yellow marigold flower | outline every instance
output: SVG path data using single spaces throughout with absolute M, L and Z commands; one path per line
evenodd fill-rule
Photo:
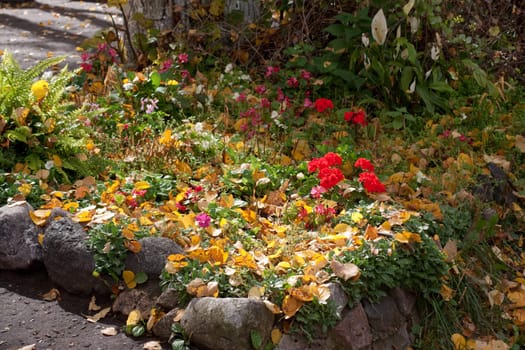
M 47 81 L 43 80 L 38 80 L 31 86 L 31 90 L 33 94 L 37 99 L 39 101 L 43 99 L 48 93 L 49 89 L 49 84 Z

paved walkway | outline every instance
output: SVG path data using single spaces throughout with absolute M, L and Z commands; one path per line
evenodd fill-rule
M 47 0 L 29 1 L 25 2 L 4 0 L 0 0 L 0 51 L 8 51 L 12 53 L 22 67 L 26 68 L 50 56 L 68 55 L 66 62 L 70 68 L 76 68 L 80 62 L 80 54 L 76 49 L 85 40 L 91 38 L 98 32 L 112 27 L 111 15 L 119 25 L 121 21 L 118 9 L 108 7 L 106 1 L 97 2 L 87 1 Z

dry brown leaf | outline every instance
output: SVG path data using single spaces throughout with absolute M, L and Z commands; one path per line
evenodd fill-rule
M 101 330 L 101 333 L 106 336 L 114 336 L 118 334 L 118 330 L 114 327 L 108 327 Z
M 107 316 L 111 309 L 111 307 L 108 307 L 103 309 L 94 315 L 92 316 L 88 316 L 86 317 L 87 321 L 94 323 L 98 322 L 101 319 Z
M 457 246 L 457 242 L 454 240 L 449 240 L 446 244 L 442 251 L 446 256 L 446 262 L 453 262 L 456 257 L 458 253 Z
M 89 304 L 88 309 L 90 311 L 97 311 L 101 310 L 101 306 L 97 305 L 96 302 L 96 298 L 97 297 L 93 296 L 92 297 Z
M 454 292 L 455 291 L 446 285 L 444 283 L 441 287 L 440 292 L 441 295 L 445 301 L 449 301 L 453 298 Z
M 515 308 L 525 307 L 525 290 L 520 289 L 520 290 L 515 291 L 507 293 L 507 297 L 512 303 L 512 307 Z
M 20 348 L 16 349 L 19 350 L 35 350 L 36 348 L 36 344 L 32 344 L 30 345 L 24 346 Z
M 488 155 L 484 155 L 483 158 L 484 159 L 486 163 L 493 163 L 501 167 L 505 172 L 509 172 L 510 170 L 510 161 L 507 160 L 504 156 L 498 155 L 492 155 L 494 156 Z
M 182 319 L 183 315 L 184 317 L 185 309 L 180 309 L 176 311 L 176 314 L 174 318 L 173 319 L 174 322 L 178 322 Z
M 43 300 L 47 301 L 51 301 L 60 300 L 60 292 L 58 289 L 54 288 L 53 288 L 46 293 L 42 295 Z
M 343 264 L 336 260 L 332 260 L 330 265 L 335 275 L 345 281 L 349 279 L 355 280 L 359 279 L 361 273 L 359 267 L 352 263 L 347 263 Z
M 525 137 L 524 137 L 520 135 L 516 135 L 515 140 L 515 144 L 516 148 L 517 148 L 523 153 L 525 153 Z
M 148 350 L 162 350 L 162 348 L 161 344 L 157 341 L 149 341 L 143 345 L 143 349 Z
M 503 303 L 504 299 L 504 295 L 501 291 L 497 290 L 490 290 L 492 291 L 488 292 L 488 296 L 489 302 L 492 308 L 495 305 L 500 305 Z

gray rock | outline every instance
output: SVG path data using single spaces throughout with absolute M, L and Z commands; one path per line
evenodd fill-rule
M 365 299 L 362 303 L 368 318 L 374 340 L 387 338 L 391 335 L 396 333 L 405 320 L 405 318 L 398 309 L 395 299 L 389 296 L 385 296 L 377 303 L 371 303 Z
M 184 250 L 170 238 L 153 236 L 151 237 L 146 237 L 139 240 L 141 244 L 141 251 L 135 254 L 129 254 L 125 262 L 126 269 L 136 272 L 144 272 L 151 278 L 158 278 L 162 271 L 166 263 L 166 258 L 171 254 L 183 254 Z
M 414 308 L 417 300 L 416 295 L 403 289 L 398 287 L 390 290 L 388 294 L 394 299 L 401 314 L 406 317 L 410 316 L 414 312 Z
M 150 295 L 143 290 L 135 289 L 126 289 L 119 294 L 115 300 L 112 307 L 112 312 L 117 312 L 127 316 L 131 311 L 135 310 L 139 310 L 141 314 L 144 319 L 149 319 L 151 309 L 154 305 L 154 301 Z
M 409 332 L 408 333 L 406 322 L 400 326 L 397 332 L 384 339 L 379 339 L 373 343 L 373 350 L 404 350 L 409 348 L 411 344 Z
M 330 291 L 330 296 L 328 300 L 330 300 L 334 302 L 336 306 L 336 311 L 339 318 L 341 318 L 343 310 L 344 310 L 348 303 L 348 297 L 343 289 L 339 283 L 330 283 L 329 282 L 328 287 Z
M 204 298 L 194 298 L 187 307 L 181 321 L 181 325 L 190 338 L 191 344 L 202 350 L 240 350 L 251 349 L 250 333 L 253 331 L 258 333 L 264 341 L 269 341 L 271 331 L 274 319 L 274 315 L 268 309 L 262 301 L 254 299 L 242 298 L 216 298 L 206 297 Z
M 278 343 L 274 350 L 334 350 L 347 349 L 338 347 L 338 345 L 334 343 L 333 338 L 329 337 L 325 339 L 313 339 L 311 343 L 308 343 L 306 339 L 303 337 L 296 336 L 291 334 L 284 334 L 281 339 L 282 340 Z
M 176 316 L 179 309 L 173 309 L 167 313 L 153 326 L 152 331 L 154 335 L 158 337 L 162 340 L 166 341 L 170 338 L 171 334 L 171 328 L 174 321 L 175 316 Z
M 38 241 L 38 235 L 41 231 L 31 220 L 29 213 L 32 208 L 28 203 L 11 206 L 3 206 L 0 210 L 0 269 L 12 270 L 19 269 L 26 269 L 35 263 L 42 261 L 43 254 L 42 249 Z
M 339 349 L 360 350 L 371 349 L 373 338 L 367 315 L 361 303 L 359 303 L 353 308 L 345 312 L 342 319 L 334 328 L 332 332 L 333 336 L 337 343 Z
M 43 260 L 49 276 L 53 282 L 62 287 L 67 291 L 74 294 L 90 294 L 94 291 L 101 294 L 109 294 L 110 290 L 102 279 L 98 279 L 92 276 L 92 273 L 95 268 L 95 262 L 92 253 L 88 250 L 86 242 L 88 236 L 81 225 L 72 221 L 66 217 L 62 217 L 57 220 L 52 220 L 46 228 L 43 243 Z
M 167 289 L 163 291 L 159 297 L 157 299 L 156 304 L 165 310 L 171 310 L 178 306 L 179 304 L 179 294 L 175 289 L 171 288 L 167 288 Z

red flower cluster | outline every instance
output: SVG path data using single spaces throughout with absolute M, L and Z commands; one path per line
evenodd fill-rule
M 359 182 L 361 182 L 366 190 L 370 193 L 381 193 L 386 191 L 386 189 L 384 185 L 378 178 L 375 173 L 371 172 L 364 172 L 359 175 Z
M 381 182 L 374 172 L 374 167 L 368 159 L 364 158 L 359 158 L 354 164 L 354 168 L 360 168 L 364 171 L 359 175 L 358 181 L 361 182 L 366 191 L 370 193 L 381 193 L 386 191 L 385 185 Z
M 333 102 L 329 99 L 323 98 L 319 98 L 314 102 L 314 106 L 317 110 L 317 111 L 321 113 L 328 109 L 333 109 L 334 107 Z
M 344 117 L 345 121 L 350 122 L 364 126 L 365 126 L 369 123 L 366 120 L 366 115 L 364 111 L 360 110 L 356 112 L 346 112 L 344 113 Z
M 353 167 L 360 168 L 364 171 L 374 172 L 374 167 L 368 159 L 364 158 L 358 158 Z
M 325 168 L 320 170 L 318 174 L 318 176 L 320 179 L 320 184 L 323 188 L 328 189 L 332 188 L 333 187 L 338 183 L 343 180 L 344 180 L 344 176 L 340 169 L 336 168 L 330 168 Z
M 344 179 L 344 176 L 340 169 L 335 167 L 342 164 L 342 160 L 341 156 L 333 152 L 329 152 L 324 156 L 320 158 L 315 158 L 311 160 L 308 164 L 308 171 L 313 172 L 318 171 L 318 177 L 320 180 L 320 184 L 323 188 L 328 190 Z

